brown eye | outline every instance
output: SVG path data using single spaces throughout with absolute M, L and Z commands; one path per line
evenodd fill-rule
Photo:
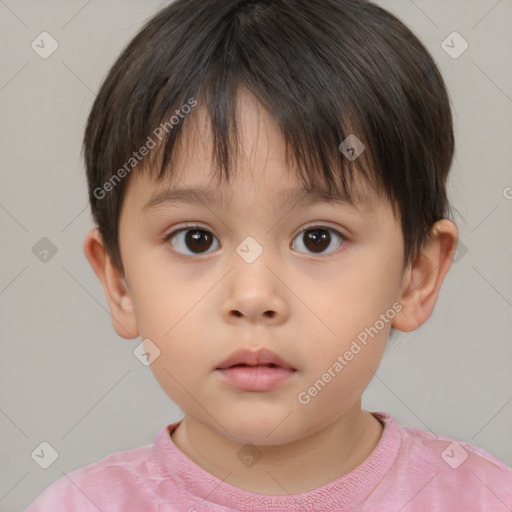
M 209 232 L 205 230 L 197 228 L 192 229 L 181 229 L 171 234 L 168 238 L 171 244 L 176 251 L 186 255 L 188 250 L 188 254 L 201 254 L 207 252 L 212 247 L 215 237 Z
M 343 244 L 343 237 L 336 230 L 324 227 L 314 227 L 303 231 L 295 238 L 300 242 L 292 247 L 301 250 L 302 247 L 314 254 L 327 254 L 335 251 Z M 332 245 L 333 239 L 338 241 L 334 248 L 326 252 L 327 249 Z M 335 236 L 330 236 L 332 232 Z

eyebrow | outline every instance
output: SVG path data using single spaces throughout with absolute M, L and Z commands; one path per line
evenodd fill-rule
M 222 195 L 207 188 L 195 187 L 184 187 L 166 190 L 152 197 L 143 207 L 143 211 L 151 210 L 161 206 L 171 206 L 177 203 L 186 204 L 195 204 L 200 203 L 210 207 L 218 206 L 222 201 Z M 341 197 L 331 192 L 319 189 L 312 189 L 296 188 L 285 191 L 279 194 L 279 206 L 286 208 L 293 208 L 321 202 L 324 202 L 355 206 L 352 201 L 345 197 Z M 367 199 L 360 202 L 366 205 L 370 203 Z

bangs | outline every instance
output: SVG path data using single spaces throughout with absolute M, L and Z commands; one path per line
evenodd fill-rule
M 147 158 L 139 172 L 147 172 L 172 186 L 180 177 L 180 167 L 174 163 L 182 157 L 194 153 L 207 136 L 211 142 L 211 158 L 213 173 L 212 180 L 229 182 L 239 168 L 238 161 L 241 149 L 240 134 L 240 124 L 241 86 L 226 84 L 225 88 L 216 88 L 215 92 L 203 89 L 183 103 L 181 108 L 192 100 L 197 105 L 194 112 L 190 112 L 180 124 L 163 137 L 159 145 Z M 375 183 L 377 176 L 367 170 L 373 167 L 368 164 L 368 154 L 365 149 L 356 160 L 347 158 L 339 148 L 340 142 L 354 131 L 337 124 L 340 139 L 333 139 L 333 132 L 321 125 L 307 130 L 299 121 L 301 114 L 292 110 L 293 103 L 287 111 L 292 115 L 276 115 L 277 110 L 271 106 L 263 104 L 263 100 L 251 91 L 258 103 L 257 108 L 264 108 L 269 116 L 278 124 L 285 147 L 284 161 L 287 169 L 295 174 L 305 190 L 318 190 L 327 201 L 340 199 L 355 207 L 367 201 L 366 187 L 361 186 L 362 177 L 365 185 L 370 184 L 374 193 L 379 193 Z M 151 133 L 162 135 L 162 128 L 179 108 L 171 111 Z
M 176 19 L 171 33 L 166 35 L 166 44 L 177 49 L 163 63 L 161 52 L 156 63 L 146 62 L 144 68 L 167 74 L 153 78 L 162 84 L 152 102 L 146 98 L 135 104 L 130 125 L 138 130 L 132 137 L 137 148 L 149 134 L 161 134 L 159 148 L 148 156 L 143 169 L 155 172 L 160 179 L 172 177 L 173 168 L 170 164 L 184 131 L 194 133 L 194 128 L 185 131 L 185 125 L 198 123 L 198 110 L 204 110 L 212 138 L 212 161 L 218 180 L 229 180 L 236 167 L 236 156 L 239 152 L 239 131 L 237 111 L 239 92 L 243 88 L 252 94 L 279 126 L 286 147 L 285 162 L 293 170 L 306 189 L 319 188 L 354 205 L 361 200 L 353 181 L 356 173 L 376 191 L 381 190 L 384 185 L 374 163 L 363 112 L 355 103 L 359 97 L 365 96 L 364 109 L 372 98 L 370 91 L 361 91 L 361 79 L 353 68 L 350 74 L 339 72 L 347 63 L 340 62 L 340 57 L 346 53 L 342 47 L 332 50 L 332 38 L 323 27 L 317 27 L 307 19 L 288 18 L 287 9 L 281 12 L 279 2 L 240 2 L 236 5 L 229 1 L 224 13 L 216 13 L 216 22 L 206 26 L 200 36 L 196 31 L 193 40 L 186 29 L 194 23 L 204 23 L 211 7 L 205 6 L 183 25 Z M 338 148 L 349 135 L 356 136 L 366 147 L 356 160 L 348 159 Z M 161 128 L 193 101 L 198 105 L 195 110 L 182 116 L 178 124 Z M 156 46 L 165 43 L 157 40 L 152 43 Z M 134 150 L 126 147 L 128 154 Z

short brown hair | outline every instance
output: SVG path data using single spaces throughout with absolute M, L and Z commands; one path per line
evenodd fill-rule
M 449 208 L 445 186 L 454 151 L 452 116 L 446 86 L 431 56 L 415 35 L 391 13 L 366 0 L 176 0 L 149 20 L 115 62 L 100 89 L 89 116 L 84 139 L 84 153 L 92 213 L 113 263 L 123 269 L 117 232 L 122 202 L 131 173 L 127 165 L 137 148 L 144 146 L 155 131 L 193 98 L 208 110 L 213 138 L 213 161 L 229 180 L 236 130 L 236 96 L 239 86 L 246 87 L 271 114 L 280 127 L 286 143 L 286 159 L 291 159 L 305 187 L 323 187 L 350 200 L 355 196 L 351 182 L 356 170 L 389 199 L 404 231 L 404 264 L 416 256 L 428 237 L 433 223 L 448 216 Z M 148 165 L 149 157 L 133 173 L 150 169 L 161 178 L 171 172 L 168 165 L 185 123 L 193 116 L 183 116 L 179 123 L 166 131 L 158 146 L 159 166 Z M 352 132 L 367 146 L 356 162 L 343 155 L 338 146 Z

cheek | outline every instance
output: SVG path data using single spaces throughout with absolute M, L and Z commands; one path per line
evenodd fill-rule
M 381 359 L 391 327 L 391 323 L 396 313 L 392 306 L 396 301 L 400 273 L 399 260 L 369 257 L 365 255 L 355 255 L 350 261 L 346 261 L 346 269 L 333 274 L 336 278 L 329 281 L 316 296 L 309 291 L 308 296 L 311 303 L 316 305 L 314 311 L 322 322 L 316 321 L 317 332 L 309 331 L 312 345 L 318 347 L 310 353 L 311 370 L 315 373 L 307 375 L 311 381 L 320 380 L 319 386 L 328 381 L 327 387 L 332 391 L 323 394 L 325 398 L 337 389 L 342 393 L 360 392 L 366 386 L 376 370 Z M 333 378 L 328 372 L 329 370 L 337 376 Z M 337 360 L 340 355 L 343 361 Z
M 376 244 L 373 250 L 368 249 L 355 252 L 344 262 L 343 268 L 334 282 L 331 296 L 348 325 L 357 326 L 360 330 L 373 324 L 379 317 L 383 313 L 392 306 L 398 295 L 401 283 L 401 260 L 399 252 L 399 244 L 391 250 L 382 247 L 383 244 Z M 394 240 L 390 240 L 391 245 Z
M 174 328 L 182 317 L 188 313 L 197 301 L 193 289 L 182 282 L 183 278 L 179 276 L 171 266 L 160 258 L 152 257 L 146 257 L 142 254 L 135 258 L 127 259 L 126 268 L 128 274 L 135 313 L 141 337 L 160 339 L 171 335 Z
M 209 289 L 196 281 L 189 282 L 169 271 L 161 273 L 151 271 L 139 277 L 137 291 L 134 297 L 134 307 L 141 338 L 151 340 L 158 348 L 160 352 L 158 359 L 151 365 L 154 373 L 162 373 L 166 370 L 172 374 L 186 379 L 214 363 L 212 353 L 212 335 L 208 328 L 207 322 L 198 320 L 207 318 L 202 312 L 203 304 L 202 300 Z
M 390 327 L 386 324 L 380 331 L 363 330 L 353 337 L 349 335 L 345 338 L 338 337 L 336 341 L 329 344 L 324 343 L 316 345 L 318 349 L 311 352 L 310 365 L 307 372 L 304 376 L 301 394 L 297 396 L 297 401 L 301 406 L 314 408 L 316 421 L 325 421 L 332 416 L 334 411 L 346 411 L 359 399 L 376 372 L 382 357 Z M 353 329 L 354 333 L 359 329 Z
M 368 328 L 372 327 L 392 306 L 398 295 L 399 274 L 395 269 L 383 266 L 372 265 L 361 262 L 361 265 L 347 265 L 347 271 L 339 272 L 335 279 L 326 284 L 327 290 L 324 290 L 316 297 L 309 292 L 310 301 L 317 306 L 315 310 L 326 326 L 325 337 L 332 340 L 331 344 L 337 344 L 341 348 Z M 379 322 L 378 329 L 382 331 L 383 327 Z

